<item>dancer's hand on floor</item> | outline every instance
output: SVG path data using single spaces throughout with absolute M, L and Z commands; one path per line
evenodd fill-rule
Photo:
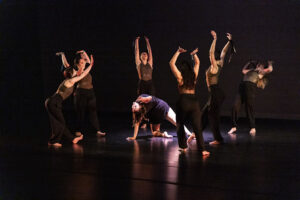
M 131 140 L 135 140 L 137 138 L 133 137 L 127 137 L 126 139 L 130 141 Z

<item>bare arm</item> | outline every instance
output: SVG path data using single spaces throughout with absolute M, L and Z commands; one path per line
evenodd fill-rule
M 136 123 L 135 125 L 134 123 L 134 133 L 133 137 L 128 137 L 127 140 L 135 140 L 138 134 L 139 128 L 140 123 Z
M 135 41 L 135 61 L 137 66 L 140 65 L 141 61 L 140 60 L 139 45 L 139 41 L 140 37 L 137 37 Z
M 139 49 L 139 41 L 140 37 L 138 36 L 135 41 L 135 61 L 138 74 L 139 78 L 140 80 L 141 78 L 140 65 L 141 63 Z
M 227 37 L 229 41 L 228 41 L 222 50 L 220 57 L 220 65 L 223 66 L 225 57 L 230 45 L 230 40 L 232 40 L 232 35 L 229 33 L 227 33 Z
M 248 67 L 251 63 L 251 61 L 248 61 L 244 66 L 242 70 L 243 75 L 244 74 L 248 73 L 251 69 L 248 69 Z
M 140 97 L 142 96 L 138 97 L 136 101 L 138 101 L 142 103 L 148 103 L 152 100 L 152 96 L 144 97 Z
M 272 72 L 273 70 L 273 61 L 268 61 L 268 68 L 264 69 L 263 72 L 264 75 Z
M 173 73 L 179 84 L 182 84 L 183 79 L 181 73 L 178 69 L 176 65 L 176 62 L 180 53 L 186 52 L 186 50 L 180 47 L 178 49 L 171 59 L 169 63 L 171 70 Z
M 86 62 L 90 64 L 91 62 L 90 58 L 89 57 L 85 51 L 84 50 L 78 51 L 76 52 L 81 54 L 81 58 L 85 60 Z
M 191 51 L 191 55 L 193 56 L 194 63 L 195 61 L 194 65 L 194 69 L 195 76 L 196 80 L 199 72 L 200 62 L 200 61 L 197 55 L 198 49 L 197 47 L 192 53 Z
M 73 85 L 74 84 L 79 81 L 87 75 L 90 71 L 94 63 L 94 60 L 92 54 L 91 57 L 91 62 L 88 67 L 88 68 L 83 71 L 79 76 L 76 76 L 70 79 L 69 78 L 69 83 L 70 81 Z
M 148 56 L 148 62 L 153 69 L 153 59 L 152 52 L 149 40 L 150 39 L 145 36 L 146 46 L 147 44 Z
M 210 70 L 212 74 L 216 74 L 218 71 L 217 60 L 216 62 L 215 55 L 215 48 L 216 44 L 217 36 L 215 32 L 215 31 L 212 30 L 211 32 L 211 36 L 212 35 L 214 39 L 211 45 L 209 53 L 210 63 L 211 61 L 211 66 Z
M 57 52 L 56 54 L 57 56 L 61 56 L 63 66 L 66 68 L 70 67 L 69 63 L 68 62 L 64 53 L 65 52 Z

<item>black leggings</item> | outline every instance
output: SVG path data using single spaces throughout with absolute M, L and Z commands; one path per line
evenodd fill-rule
M 177 130 L 177 134 L 179 146 L 181 148 L 187 148 L 187 141 L 185 132 L 184 128 L 184 124 L 188 122 L 188 120 L 190 120 L 192 125 L 193 130 L 195 134 L 197 142 L 197 146 L 199 150 L 204 150 L 204 143 L 201 126 L 201 112 L 198 99 L 197 98 L 194 94 L 180 94 L 179 100 L 177 101 L 176 108 L 176 114 Z
M 89 89 L 77 88 L 75 94 L 74 101 L 75 107 L 77 114 L 77 126 L 76 131 L 82 132 L 83 131 L 86 109 L 88 110 L 89 116 L 90 121 L 93 127 L 96 131 L 100 131 L 100 130 L 97 113 L 96 98 L 93 89 Z
M 220 122 L 220 116 L 221 106 L 225 98 L 224 92 L 222 90 L 218 85 L 212 85 L 208 88 L 210 89 L 210 95 L 208 101 L 202 110 L 203 115 L 202 116 L 202 121 L 203 131 L 209 122 L 210 126 L 214 136 L 214 139 L 220 142 L 224 141 L 220 133 L 220 126 L 219 128 Z
M 49 117 L 49 118 L 51 129 L 52 134 L 49 140 L 49 143 L 53 144 L 54 143 L 60 143 L 61 139 L 63 135 L 67 137 L 71 142 L 74 138 L 74 137 L 70 132 L 66 125 L 62 111 L 62 103 L 63 99 L 62 98 L 59 94 L 56 94 L 46 100 L 45 102 L 45 106 L 47 110 Z
M 248 81 L 245 81 L 241 83 L 239 87 L 239 92 L 235 99 L 234 105 L 232 111 L 232 125 L 233 127 L 237 127 L 238 114 L 240 110 L 242 104 L 245 104 L 245 107 L 246 115 L 248 119 L 250 128 L 255 128 L 255 122 L 254 109 L 254 105 L 256 89 L 257 88 L 256 84 Z
M 138 96 L 142 94 L 156 95 L 155 94 L 155 90 L 154 85 L 152 81 L 152 80 L 145 81 L 143 80 L 139 80 L 138 85 L 137 94 Z

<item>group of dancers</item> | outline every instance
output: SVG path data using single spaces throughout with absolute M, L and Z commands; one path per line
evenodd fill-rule
M 231 54 L 229 60 L 230 62 L 232 54 L 236 52 L 231 33 L 227 33 L 228 41 L 220 53 L 215 50 L 216 47 L 217 35 L 215 31 L 210 31 L 213 39 L 209 52 L 210 65 L 206 71 L 206 82 L 209 93 L 208 101 L 201 110 L 199 102 L 195 94 L 195 89 L 200 66 L 200 60 L 197 55 L 198 47 L 190 53 L 193 63 L 192 65 L 190 60 L 183 60 L 177 64 L 177 60 L 180 54 L 188 51 L 179 47 L 171 59 L 169 63 L 171 70 L 177 81 L 179 96 L 176 105 L 176 114 L 168 104 L 155 96 L 155 88 L 152 80 L 153 64 L 152 52 L 149 39 L 145 37 L 148 52 L 139 53 L 139 44 L 140 36 L 135 39 L 135 59 L 136 67 L 139 79 L 137 92 L 138 98 L 132 103 L 133 123 L 134 132 L 133 137 L 126 138 L 129 140 L 135 140 L 138 134 L 139 128 L 146 128 L 147 123 L 149 123 L 152 134 L 157 137 L 173 137 L 166 132 L 161 132 L 160 125 L 163 120 L 167 120 L 177 127 L 177 133 L 179 150 L 183 152 L 187 150 L 189 142 L 196 138 L 197 147 L 201 151 L 204 157 L 210 154 L 205 148 L 202 132 L 209 122 L 214 139 L 209 145 L 218 145 L 223 143 L 223 138 L 220 132 L 220 116 L 221 106 L 224 100 L 225 96 L 223 91 L 218 84 L 220 74 L 225 62 L 225 57 L 230 48 Z M 93 65 L 93 57 L 89 58 L 85 51 L 77 52 L 73 68 L 69 65 L 63 52 L 56 53 L 62 58 L 65 79 L 59 86 L 54 95 L 46 100 L 46 107 L 48 112 L 52 130 L 52 134 L 49 141 L 49 145 L 61 146 L 61 137 L 64 135 L 74 143 L 83 139 L 82 130 L 82 124 L 87 107 L 90 115 L 90 120 L 99 135 L 104 137 L 106 133 L 100 132 L 96 109 L 96 99 L 93 89 L 91 73 L 89 73 Z M 235 134 L 237 127 L 238 114 L 242 105 L 245 105 L 246 114 L 249 121 L 250 129 L 249 133 L 253 136 L 256 134 L 254 111 L 254 104 L 256 88 L 260 88 L 264 89 L 268 81 L 266 75 L 273 71 L 273 61 L 266 61 L 268 62 L 250 60 L 244 67 L 242 71 L 244 75 L 237 94 L 232 111 L 232 127 L 228 134 Z M 67 128 L 62 112 L 62 102 L 73 93 L 75 82 L 77 84 L 74 96 L 74 100 L 79 126 L 74 137 Z M 184 124 L 191 123 L 193 131 L 191 133 Z
M 92 78 L 91 74 L 89 73 L 93 66 L 94 60 L 92 54 L 89 59 L 89 57 L 85 51 L 82 50 L 77 52 L 74 61 L 74 65 L 72 66 L 69 64 L 63 52 L 59 52 L 55 55 L 61 56 L 62 61 L 63 65 L 63 74 L 65 79 L 59 86 L 56 92 L 50 97 L 45 101 L 45 106 L 48 112 L 51 129 L 51 135 L 49 140 L 48 145 L 52 145 L 56 147 L 62 147 L 61 141 L 63 136 L 70 140 L 75 144 L 79 141 L 83 139 L 83 133 L 84 122 L 86 110 L 88 110 L 90 121 L 93 127 L 96 131 L 97 135 L 105 137 L 106 133 L 100 131 L 97 113 L 96 100 L 95 94 L 93 89 Z M 74 93 L 74 103 L 77 116 L 76 130 L 75 135 L 71 134 L 66 124 L 62 111 L 62 102 L 70 96 Z M 77 83 L 75 91 L 74 90 L 74 85 Z

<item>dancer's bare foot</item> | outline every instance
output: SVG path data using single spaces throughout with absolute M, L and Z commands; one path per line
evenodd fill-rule
M 250 132 L 249 133 L 253 138 L 256 134 L 256 129 L 255 128 L 251 128 Z
M 97 131 L 97 135 L 100 136 L 105 136 L 107 134 L 105 132 Z
M 62 144 L 60 143 L 52 143 L 48 142 L 48 146 L 52 146 L 58 148 L 58 147 L 62 147 Z
M 75 132 L 75 136 L 78 137 L 82 135 L 84 135 L 80 132 Z
M 230 131 L 229 130 L 228 134 L 232 134 L 236 132 L 237 130 L 237 128 L 236 127 L 232 127 Z
M 162 137 L 168 138 L 172 138 L 173 136 L 168 134 L 165 130 L 162 134 Z
M 146 130 L 147 128 L 147 124 L 146 123 L 140 126 L 141 129 Z
M 203 152 L 202 150 L 202 155 L 205 156 L 209 156 L 210 154 L 210 152 L 204 150 Z
M 134 137 L 127 137 L 126 139 L 130 141 L 133 140 L 137 139 Z
M 83 135 L 81 133 L 81 136 L 77 137 L 74 138 L 72 142 L 75 144 L 76 144 L 81 140 L 83 139 Z
M 190 135 L 187 140 L 187 143 L 189 143 L 195 138 L 195 134 L 194 133 Z
M 216 140 L 213 141 L 208 144 L 211 145 L 218 145 L 222 143 Z

